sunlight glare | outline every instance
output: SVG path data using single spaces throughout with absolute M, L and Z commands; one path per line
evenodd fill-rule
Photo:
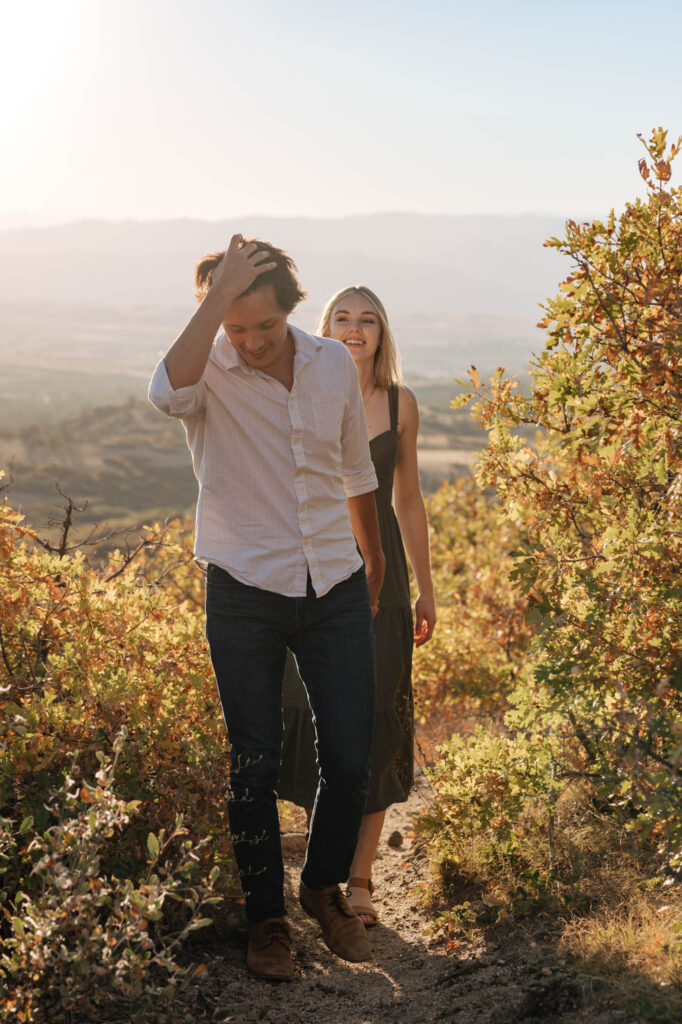
M 1 10 L 2 42 L 0 46 L 0 88 L 4 103 L 3 131 L 4 141 L 11 153 L 28 152 L 38 142 L 51 134 L 54 122 L 53 117 L 77 103 L 83 62 L 90 63 L 93 57 L 92 47 L 97 33 L 93 32 L 93 22 L 97 16 L 97 5 L 81 0 L 71 0 L 58 4 L 45 0 L 35 0 L 30 5 L 22 6 L 16 3 L 4 3 Z

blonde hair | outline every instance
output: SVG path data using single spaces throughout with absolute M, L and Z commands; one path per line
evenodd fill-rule
M 343 288 L 330 298 L 323 310 L 318 329 L 318 334 L 323 337 L 331 337 L 331 318 L 334 307 L 345 297 L 354 293 L 361 294 L 372 304 L 379 318 L 381 327 L 380 342 L 374 359 L 374 377 L 376 386 L 388 390 L 394 383 L 402 387 L 403 382 L 398 353 L 385 309 L 381 301 L 374 292 L 365 285 L 359 284 Z

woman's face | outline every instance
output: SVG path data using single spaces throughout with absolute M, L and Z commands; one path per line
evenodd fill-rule
M 346 345 L 358 365 L 366 361 L 374 362 L 374 358 L 381 341 L 381 322 L 374 306 L 361 292 L 351 292 L 336 303 L 332 310 L 330 321 L 330 336 Z

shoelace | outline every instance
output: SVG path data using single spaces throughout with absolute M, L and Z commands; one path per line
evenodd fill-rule
M 327 894 L 327 898 L 332 908 L 347 917 L 355 916 L 353 912 L 349 914 L 343 893 L 341 891 L 338 887 Z
M 266 928 L 266 936 L 269 940 L 276 941 L 283 943 L 289 948 L 290 940 L 287 929 L 283 923 L 278 921 L 272 921 L 267 923 Z

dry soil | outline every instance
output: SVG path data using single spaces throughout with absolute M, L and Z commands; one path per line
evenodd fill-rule
M 458 1024 L 519 1024 L 523 1022 L 613 1024 L 628 1024 L 627 1018 L 604 1007 L 597 1011 L 593 1000 L 587 1009 L 580 984 L 556 948 L 556 936 L 549 930 L 492 939 L 463 938 L 456 951 L 445 951 L 428 931 L 432 916 L 420 899 L 429 866 L 423 853 L 414 845 L 411 835 L 414 816 L 431 801 L 429 785 L 421 776 L 408 803 L 391 807 L 375 865 L 375 903 L 380 907 L 381 923 L 370 931 L 374 955 L 373 962 L 359 965 L 346 963 L 328 952 L 316 924 L 301 911 L 296 897 L 305 843 L 302 835 L 290 834 L 284 840 L 288 908 L 293 928 L 296 976 L 292 983 L 269 983 L 250 976 L 244 964 L 246 932 L 243 928 L 206 961 L 209 971 L 202 1000 L 211 1020 L 219 1024 L 242 1024 L 258 1021 L 281 1024 L 425 1024 L 454 1021 Z M 387 838 L 398 831 L 404 839 L 400 847 L 388 845 Z

